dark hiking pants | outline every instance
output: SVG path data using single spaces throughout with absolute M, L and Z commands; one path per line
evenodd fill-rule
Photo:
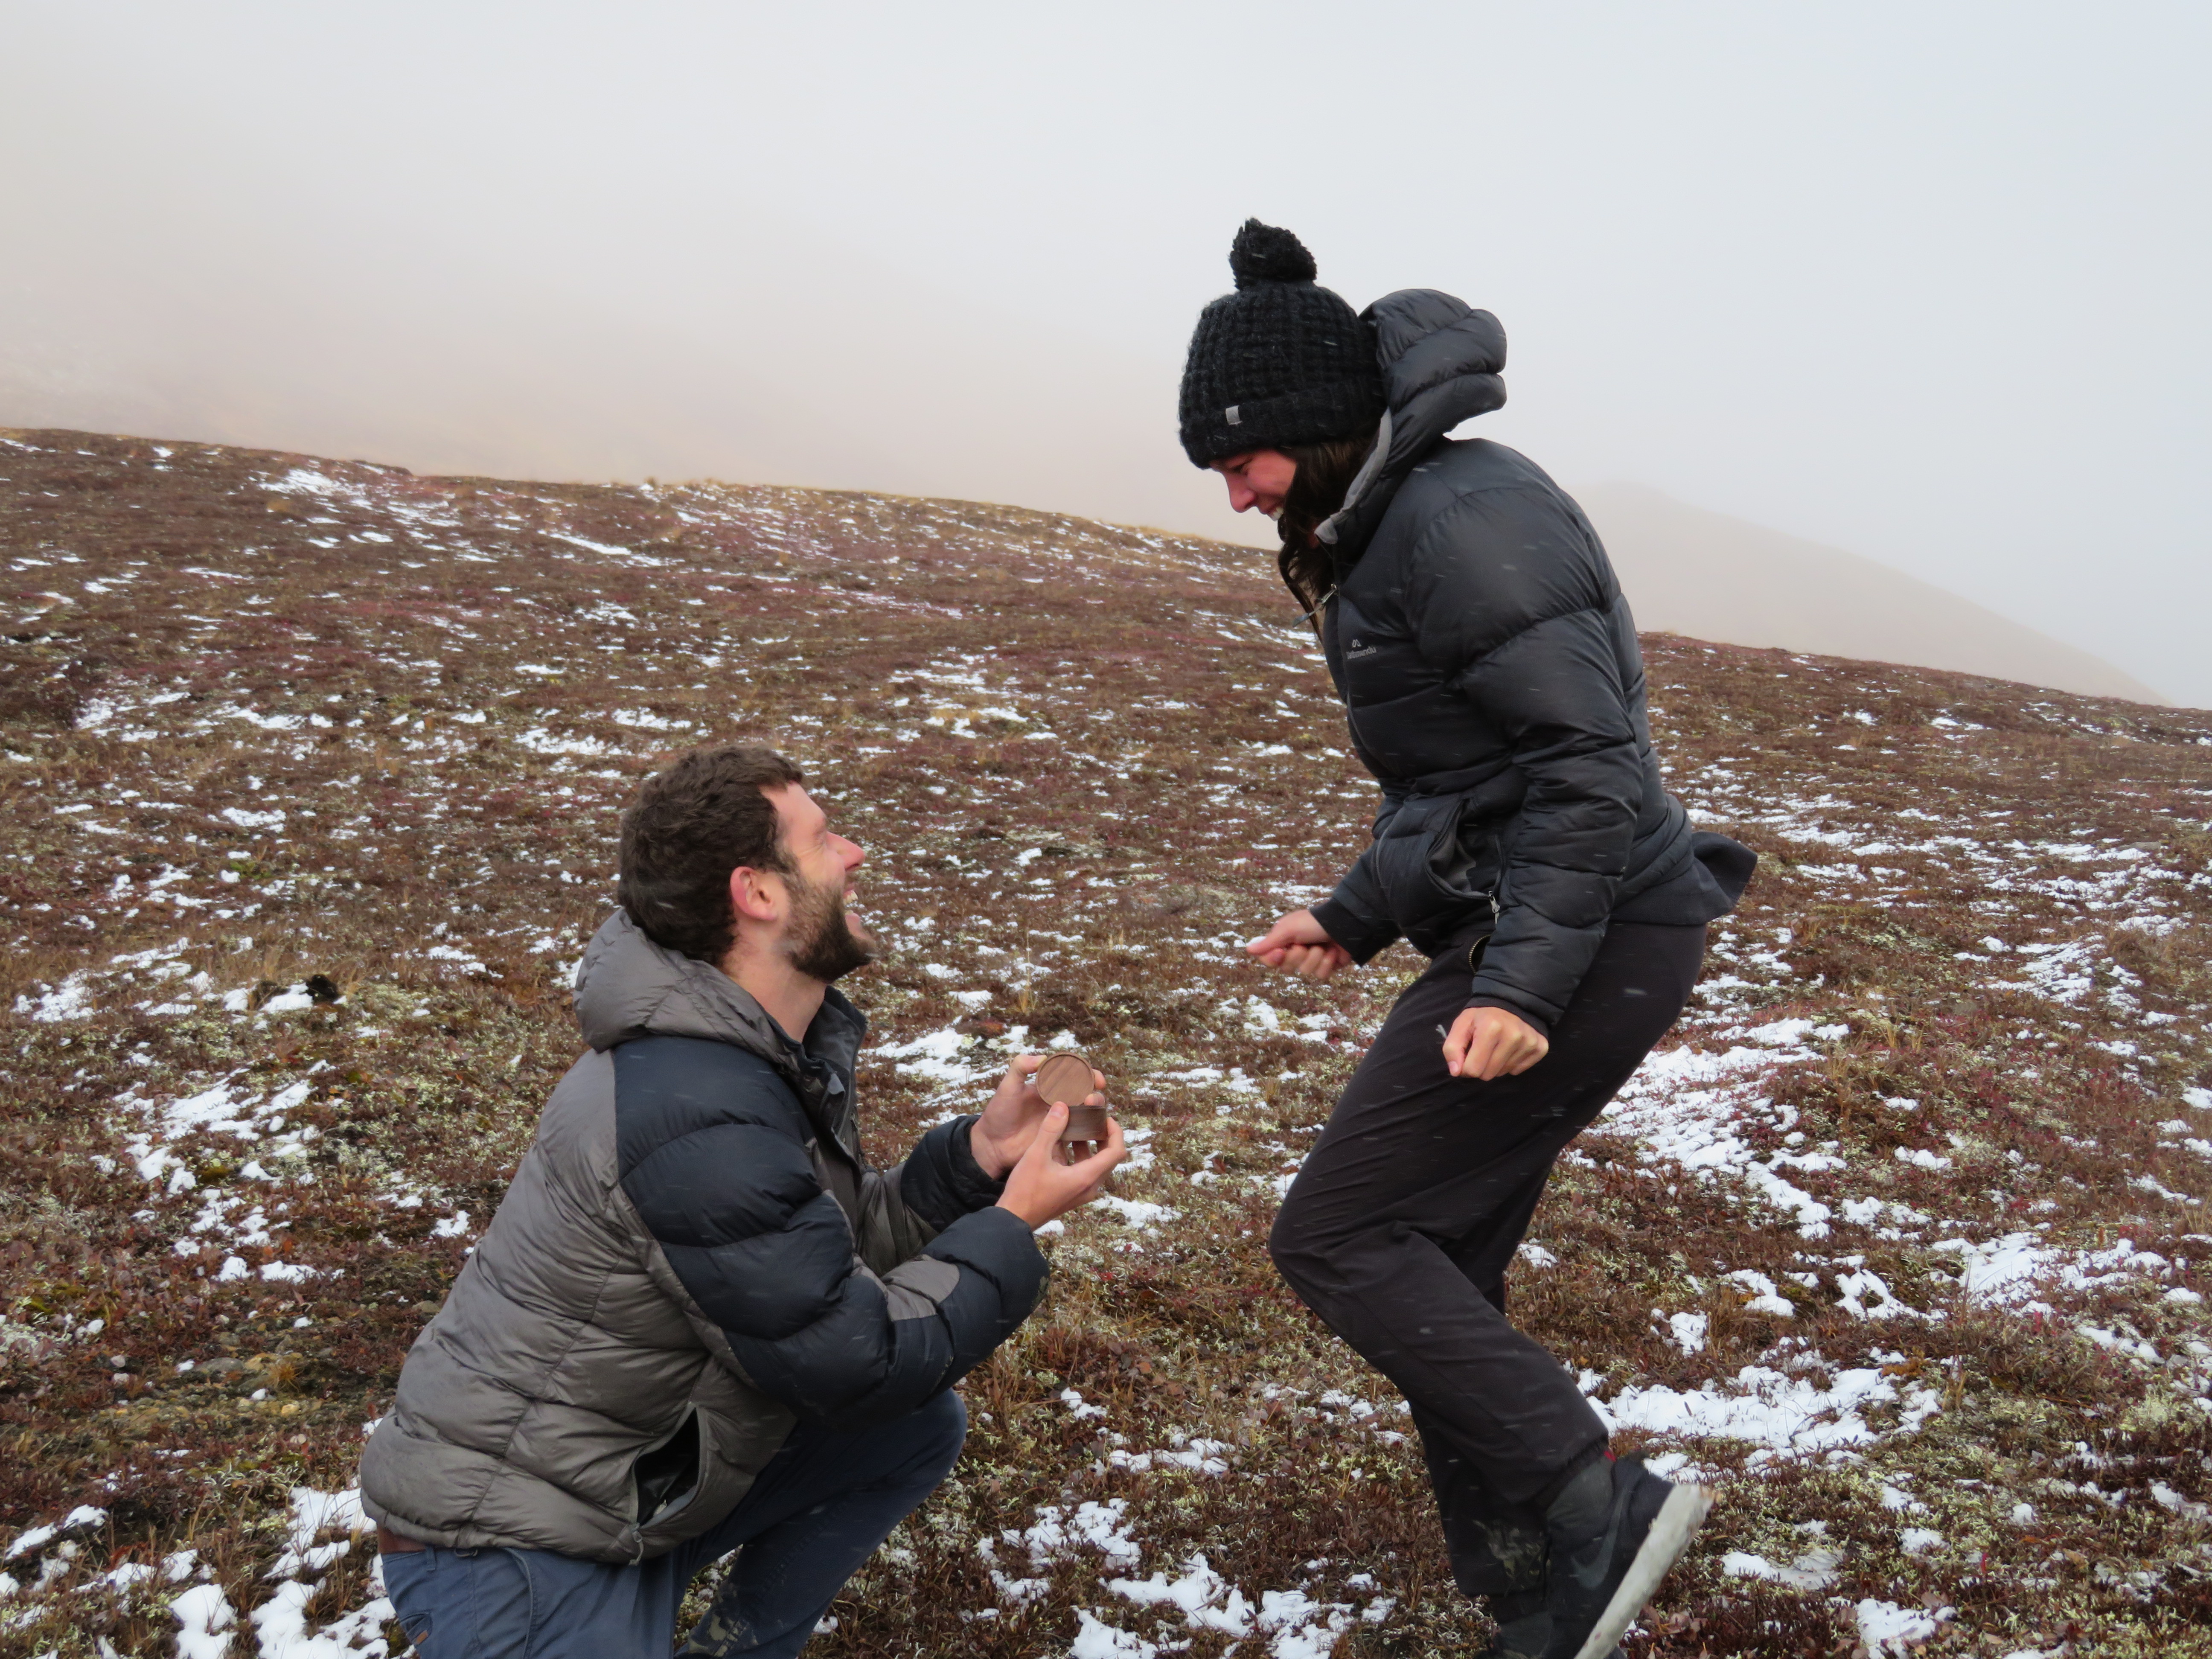
M 1404 1393 L 1421 1435 L 1457 1581 L 1469 1595 L 1508 1596 L 1542 1589 L 1545 1540 L 1537 1501 L 1605 1448 L 1606 1429 L 1561 1362 L 1506 1322 L 1504 1279 L 1559 1152 L 1595 1118 L 1684 1007 L 1703 962 L 1705 927 L 1616 923 L 1553 1030 L 1548 1055 L 1525 1073 L 1485 1083 L 1450 1076 L 1442 1057 L 1443 1037 L 1468 1000 L 1466 951 L 1448 951 L 1402 994 L 1289 1190 L 1269 1239 L 1275 1264 L 1304 1302 Z

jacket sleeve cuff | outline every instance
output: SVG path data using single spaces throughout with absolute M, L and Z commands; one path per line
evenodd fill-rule
M 1006 1176 L 992 1178 L 982 1170 L 973 1151 L 973 1129 L 981 1115 L 964 1115 L 956 1119 L 951 1127 L 950 1145 L 952 1183 L 957 1194 L 969 1212 L 994 1205 L 1005 1191 Z
M 898 1196 L 911 1211 L 939 1232 L 962 1217 L 995 1204 L 1004 1189 L 1004 1181 L 987 1177 L 974 1157 L 969 1136 L 977 1116 L 968 1114 L 931 1129 L 915 1146 L 900 1170 Z
M 1313 908 L 1310 912 L 1332 940 L 1345 949 L 1357 963 L 1365 963 L 1400 937 L 1395 923 L 1362 915 L 1334 896 Z
M 1465 1006 L 1468 1008 L 1498 1007 L 1513 1013 L 1548 1040 L 1550 1034 L 1550 1022 L 1548 1017 L 1519 1002 L 1503 996 L 1485 993 L 1473 995 Z

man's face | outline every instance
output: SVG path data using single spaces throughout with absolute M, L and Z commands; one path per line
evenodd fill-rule
M 1224 477 L 1232 509 L 1241 514 L 1255 507 L 1271 518 L 1279 514 L 1297 470 L 1297 463 L 1280 451 L 1263 448 L 1214 462 L 1212 466 Z
M 799 786 L 793 784 L 765 792 L 778 813 L 781 847 L 790 870 L 783 878 L 791 902 L 782 943 L 797 970 L 827 984 L 876 958 L 881 949 L 873 934 L 845 902 L 850 878 L 865 860 L 859 846 L 830 830 L 825 812 Z

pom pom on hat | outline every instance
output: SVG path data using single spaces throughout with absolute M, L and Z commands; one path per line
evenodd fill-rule
M 1316 283 L 1316 262 L 1291 232 L 1251 218 L 1237 232 L 1230 255 L 1237 289 L 1205 307 L 1193 335 L 1179 397 L 1179 430 L 1185 453 L 1199 467 L 1240 453 L 1350 437 L 1374 425 L 1384 410 L 1385 394 L 1373 328 L 1340 295 Z
M 1241 291 L 1261 281 L 1290 283 L 1315 281 L 1318 270 L 1311 254 L 1292 232 L 1249 218 L 1236 234 L 1229 256 L 1236 288 Z

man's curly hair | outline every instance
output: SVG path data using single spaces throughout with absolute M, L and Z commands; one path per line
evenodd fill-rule
M 763 745 L 732 742 L 695 749 L 647 780 L 622 817 L 619 856 L 621 897 L 623 907 L 641 930 L 658 944 L 696 959 L 718 963 L 734 944 L 736 928 L 729 888 L 730 873 L 740 866 L 789 873 L 777 812 L 764 791 L 804 781 L 802 770 L 787 757 Z

